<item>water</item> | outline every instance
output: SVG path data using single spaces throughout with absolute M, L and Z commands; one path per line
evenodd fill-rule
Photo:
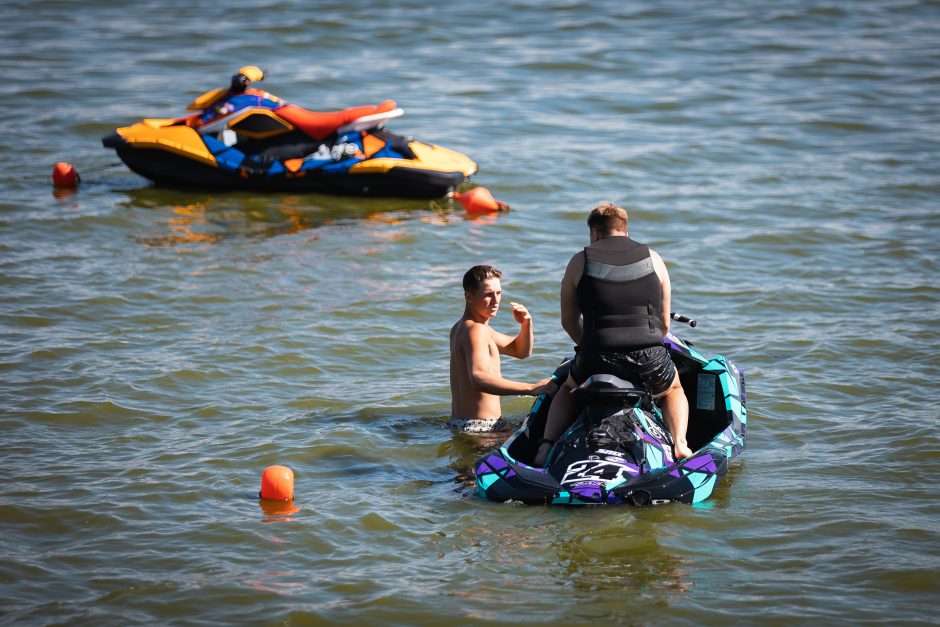
M 0 98 L 0 288 L 0 621 L 6 624 L 463 624 L 524 622 L 578 624 L 936 624 L 940 578 L 937 355 L 940 110 L 940 5 L 917 1 L 733 3 L 507 2 L 97 2 L 7 2 L 0 3 L 0 37 L 7 44 Z M 571 510 L 489 504 L 475 497 L 464 478 L 485 444 L 447 432 L 447 330 L 462 311 L 461 274 L 476 262 L 502 267 L 506 297 L 527 304 L 536 322 L 536 352 L 528 361 L 503 361 L 506 376 L 534 382 L 572 349 L 558 322 L 557 289 L 565 263 L 586 240 L 585 213 L 602 199 L 628 206 L 633 236 L 656 247 L 671 269 L 675 309 L 700 320 L 680 333 L 706 353 L 729 355 L 748 374 L 749 446 L 711 500 L 700 506 Z M 444 202 L 160 190 L 115 163 L 99 137 L 142 117 L 169 117 L 249 62 L 267 69 L 266 88 L 291 102 L 326 110 L 395 98 L 407 113 L 392 129 L 468 153 L 481 165 L 476 180 L 514 208 L 507 214 L 472 221 Z M 256 499 L 262 469 L 283 463 L 296 471 L 298 512 L 265 513 Z M 77 195 L 53 196 L 48 172 L 60 160 L 74 163 L 85 179 Z M 505 415 L 520 421 L 529 401 L 505 399 Z M 504 312 L 494 324 L 507 333 L 515 327 Z

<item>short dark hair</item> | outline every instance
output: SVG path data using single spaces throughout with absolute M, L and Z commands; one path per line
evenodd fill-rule
M 493 278 L 501 279 L 502 275 L 501 271 L 494 267 L 489 265 L 477 265 L 472 267 L 464 274 L 462 283 L 464 291 L 474 291 L 480 288 L 486 280 Z
M 626 210 L 610 202 L 602 202 L 592 210 L 587 219 L 588 226 L 597 230 L 600 235 L 606 236 L 615 231 L 626 231 L 628 224 L 628 215 Z

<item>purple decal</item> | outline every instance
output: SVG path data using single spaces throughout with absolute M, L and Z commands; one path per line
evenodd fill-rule
M 683 464 L 684 469 L 694 471 L 715 472 L 717 468 L 712 457 L 709 455 L 702 455 L 691 458 Z
M 683 346 L 679 342 L 678 338 L 675 338 L 671 332 L 664 337 L 663 343 L 667 348 L 671 348 L 679 352 L 682 352 Z
M 508 464 L 505 459 L 501 456 L 497 454 L 492 454 L 484 460 L 487 462 L 494 472 L 496 472 L 505 468 L 509 465 Z

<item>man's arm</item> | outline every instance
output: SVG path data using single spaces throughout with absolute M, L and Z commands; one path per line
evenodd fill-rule
M 650 253 L 654 269 L 661 283 L 662 289 L 662 301 L 660 310 L 662 319 L 662 326 L 664 335 L 669 332 L 671 317 L 671 284 L 667 269 L 660 255 L 651 249 Z
M 466 337 L 469 344 L 465 351 L 467 358 L 466 366 L 470 380 L 475 389 L 480 392 L 497 395 L 532 395 L 539 394 L 547 381 L 543 381 L 533 384 L 518 382 L 506 379 L 493 372 L 490 367 L 491 356 L 489 350 L 489 344 L 492 339 L 492 330 L 486 325 L 473 325 Z
M 518 303 L 511 302 L 514 318 L 521 326 L 520 330 L 515 339 L 491 329 L 492 336 L 499 353 L 522 359 L 531 356 L 534 344 L 534 336 L 532 320 L 532 316 L 524 306 Z
M 576 345 L 580 345 L 583 333 L 581 312 L 578 304 L 577 291 L 577 282 L 583 273 L 584 263 L 584 252 L 580 251 L 573 256 L 569 262 L 562 280 L 560 294 L 561 324 Z

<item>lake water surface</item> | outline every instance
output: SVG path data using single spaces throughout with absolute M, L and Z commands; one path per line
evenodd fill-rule
M 913 0 L 661 3 L 555 1 L 403 2 L 7 1 L 0 3 L 0 38 L 5 44 L 0 130 L 0 622 L 7 624 L 705 624 L 937 624 L 940 593 L 940 388 L 940 281 L 940 4 Z M 503 269 L 505 298 L 528 305 L 536 324 L 536 353 L 526 361 L 503 360 L 505 375 L 530 382 L 545 377 L 572 348 L 558 321 L 558 286 L 568 257 L 587 243 L 586 213 L 602 199 L 628 207 L 632 235 L 659 250 L 671 271 L 674 308 L 700 321 L 682 334 L 706 354 L 726 354 L 747 373 L 749 444 L 709 502 L 693 507 L 558 509 L 483 502 L 466 482 L 470 465 L 488 444 L 448 432 L 447 331 L 462 311 L 461 275 L 471 264 L 490 263 Z M 156 188 L 118 163 L 99 138 L 142 117 L 171 117 L 247 63 L 268 71 L 263 87 L 291 102 L 324 111 L 394 98 L 407 112 L 391 129 L 465 152 L 481 166 L 475 181 L 512 206 L 510 213 L 471 220 L 453 203 L 302 195 L 198 192 Z M 298 512 L 265 512 L 257 501 L 261 470 L 274 463 L 296 471 Z M 72 161 L 85 179 L 77 194 L 53 196 L 49 174 L 56 161 Z M 504 413 L 518 423 L 530 401 L 504 399 Z M 516 327 L 505 311 L 493 323 L 505 333 Z

